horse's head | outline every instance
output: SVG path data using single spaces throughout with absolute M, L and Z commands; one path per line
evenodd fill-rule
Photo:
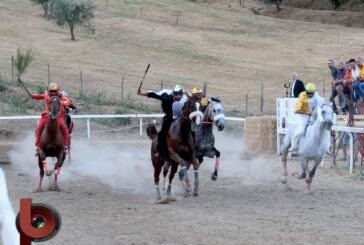
M 336 124 L 336 115 L 334 112 L 332 107 L 328 104 L 323 104 L 317 108 L 317 120 L 320 122 L 321 126 L 325 127 L 327 130 L 331 130 L 331 127 Z
M 224 129 L 225 125 L 224 118 L 225 120 L 225 118 L 221 101 L 215 98 L 211 98 L 207 110 L 207 114 L 210 120 L 214 122 L 219 131 L 221 131 Z
M 61 109 L 61 102 L 59 97 L 57 96 L 52 96 L 50 102 L 49 115 L 50 115 L 52 119 L 57 119 Z

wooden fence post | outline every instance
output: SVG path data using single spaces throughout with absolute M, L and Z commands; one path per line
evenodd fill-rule
M 264 108 L 264 86 L 263 82 L 260 82 L 260 110 L 261 114 L 263 114 Z
M 82 71 L 80 71 L 80 75 L 81 89 L 81 96 L 85 95 L 84 94 L 83 85 L 83 78 Z
M 123 100 L 124 88 L 124 76 L 122 77 L 121 90 L 121 100 Z
M 48 80 L 47 81 L 49 86 L 50 82 L 50 65 L 48 62 L 47 72 L 47 76 Z

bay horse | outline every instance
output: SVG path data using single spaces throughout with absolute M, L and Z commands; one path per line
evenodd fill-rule
M 53 172 L 48 169 L 46 161 L 45 161 L 47 157 L 54 157 L 58 159 L 54 167 L 54 180 L 53 185 L 49 185 L 49 190 L 55 191 L 59 191 L 57 179 L 60 174 L 61 168 L 65 159 L 64 147 L 63 142 L 63 136 L 59 124 L 58 120 L 59 114 L 61 110 L 61 102 L 59 96 L 52 96 L 50 103 L 50 109 L 46 125 L 42 132 L 41 137 L 40 146 L 38 156 L 38 164 L 40 171 L 40 177 L 37 190 L 36 191 L 40 192 L 44 175 L 51 176 Z
M 225 117 L 223 112 L 223 108 L 221 104 L 221 101 L 215 98 L 211 98 L 204 112 L 202 120 L 200 124 L 196 125 L 196 129 L 194 130 L 195 148 L 194 154 L 200 165 L 203 161 L 203 157 L 215 158 L 215 166 L 213 174 L 212 173 L 211 178 L 214 182 L 217 178 L 218 174 L 220 159 L 220 152 L 215 147 L 215 139 L 213 133 L 213 125 L 215 124 L 219 131 L 223 131 L 225 124 Z
M 154 169 L 154 179 L 157 197 L 157 200 L 161 200 L 161 196 L 159 184 L 160 174 L 166 162 L 171 168 L 169 175 L 169 182 L 166 193 L 167 197 L 164 203 L 168 203 L 171 199 L 171 185 L 179 164 L 185 172 L 180 177 L 181 181 L 188 181 L 186 170 L 186 167 L 192 164 L 198 169 L 197 163 L 193 155 L 194 148 L 193 139 L 191 133 L 191 121 L 189 117 L 190 113 L 196 109 L 194 102 L 187 102 L 184 106 L 180 117 L 173 121 L 168 132 L 167 137 L 168 156 L 163 158 L 162 154 L 156 157 L 157 147 L 157 132 L 155 124 L 149 124 L 147 128 L 147 134 L 150 139 L 152 139 L 151 150 L 151 158 Z M 195 195 L 197 195 L 198 185 L 198 171 L 195 174 Z M 184 184 L 185 196 L 188 191 L 186 184 Z
M 302 170 L 301 174 L 293 173 L 293 175 L 299 179 L 306 179 L 306 184 L 307 192 L 311 192 L 311 185 L 316 169 L 322 160 L 324 155 L 328 152 L 331 144 L 330 133 L 331 128 L 336 122 L 336 115 L 334 112 L 332 107 L 328 104 L 321 104 L 317 109 L 313 115 L 317 117 L 316 121 L 312 125 L 308 125 L 304 136 L 300 139 L 298 153 Z M 284 143 L 282 152 L 283 174 L 281 181 L 285 185 L 287 182 L 287 177 L 288 173 L 287 168 L 287 160 L 288 150 L 294 138 L 295 125 L 291 124 L 288 129 L 284 139 Z M 312 170 L 309 169 L 308 164 L 311 159 L 314 163 Z

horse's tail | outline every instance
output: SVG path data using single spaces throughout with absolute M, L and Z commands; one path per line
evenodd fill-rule
M 157 136 L 157 131 L 155 123 L 154 122 L 149 124 L 148 125 L 146 131 L 149 138 L 152 140 Z

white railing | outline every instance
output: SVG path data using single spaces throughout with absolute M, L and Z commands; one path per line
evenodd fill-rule
M 353 155 L 354 157 L 353 137 L 352 133 L 364 133 L 364 128 L 347 127 L 341 126 L 333 126 L 332 129 L 332 131 L 336 131 L 345 132 L 349 133 L 350 151 L 350 168 L 349 170 L 351 175 L 353 172 Z
M 143 118 L 160 118 L 164 116 L 164 114 L 122 114 L 124 115 L 118 114 L 110 114 L 108 115 L 72 115 L 73 120 L 74 119 L 86 119 L 87 121 L 87 138 L 90 139 L 91 135 L 90 123 L 90 119 L 107 118 L 139 118 L 139 134 L 142 135 L 143 133 Z M 35 119 L 39 120 L 41 116 L 0 116 L 0 120 L 22 120 Z M 246 118 L 230 117 L 225 117 L 225 120 L 230 121 L 237 121 L 244 122 Z

